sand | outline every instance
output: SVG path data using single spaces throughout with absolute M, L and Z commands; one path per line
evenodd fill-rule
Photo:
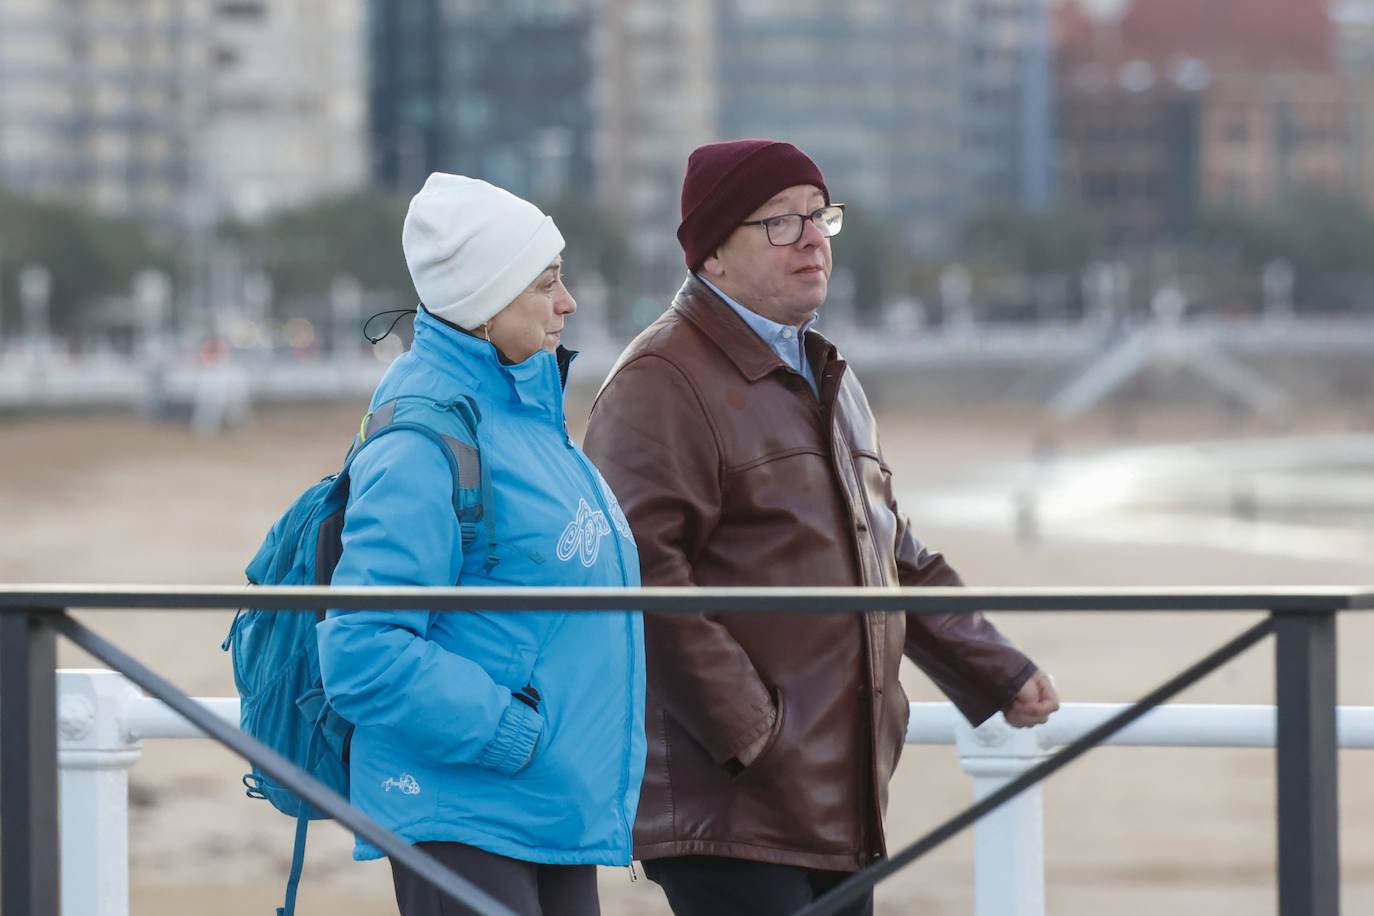
M 268 525 L 301 488 L 336 467 L 363 404 L 257 410 L 250 423 L 213 438 L 131 416 L 0 416 L 0 515 L 8 523 L 0 547 L 0 582 L 235 584 Z M 1160 913 L 1257 914 L 1276 912 L 1273 752 L 1100 748 L 1052 778 L 1045 793 L 1048 911 L 1057 916 Z M 242 761 L 207 741 L 149 741 L 132 773 L 131 894 L 134 914 L 269 914 L 277 903 L 290 855 L 292 822 L 241 793 Z M 1007 531 L 924 526 L 914 520 L 921 539 L 946 553 L 973 585 L 1301 585 L 1374 583 L 1374 563 L 1292 561 L 1223 550 L 1046 538 L 1026 544 Z M 880 420 L 899 486 L 940 487 L 982 462 L 1023 457 L 1050 435 L 1067 452 L 1115 444 L 1197 436 L 1273 434 L 1274 425 L 1204 413 L 1135 413 L 1125 433 L 1119 417 L 1097 416 L 1066 425 L 1019 406 L 913 409 L 888 399 Z M 1066 700 L 1129 701 L 1246 627 L 1254 615 L 1002 614 L 997 623 L 1055 676 Z M 195 696 L 232 695 L 227 655 L 219 650 L 229 612 L 87 612 L 82 619 Z M 395 913 L 386 865 L 350 861 L 351 838 L 331 822 L 315 827 L 297 912 L 309 916 Z M 888 825 L 892 846 L 903 845 L 971 802 L 971 784 L 950 748 L 909 747 L 896 774 Z M 941 916 L 973 913 L 972 832 L 965 833 L 879 887 L 878 913 Z M 1368 751 L 1341 753 L 1343 912 L 1374 912 L 1374 761 Z M 1272 650 L 1264 643 L 1185 694 L 1191 702 L 1273 702 Z M 1363 663 L 1374 632 L 1369 618 L 1349 615 L 1340 622 L 1340 701 L 1374 705 L 1374 678 Z M 602 870 L 603 909 L 609 916 L 668 913 L 657 886 L 622 869 Z M 1350 428 L 1353 416 L 1333 410 L 1310 413 L 1295 425 L 1311 430 Z M 904 679 L 913 700 L 939 698 L 919 673 Z M 62 666 L 89 666 L 91 659 L 65 643 L 59 648 Z M 587 401 L 580 391 L 570 401 L 571 426 L 578 434 Z

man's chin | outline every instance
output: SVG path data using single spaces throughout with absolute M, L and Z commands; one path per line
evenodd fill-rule
M 823 281 L 819 284 L 809 284 L 797 298 L 798 305 L 806 307 L 811 311 L 817 310 L 824 304 L 828 291 L 828 284 Z

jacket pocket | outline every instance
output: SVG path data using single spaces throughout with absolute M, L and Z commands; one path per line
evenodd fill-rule
M 773 691 L 776 716 L 772 731 L 767 742 L 753 762 L 732 776 L 734 783 L 747 783 L 759 773 L 767 771 L 773 753 L 782 743 L 782 739 L 787 723 L 787 705 L 782 687 L 775 687 Z

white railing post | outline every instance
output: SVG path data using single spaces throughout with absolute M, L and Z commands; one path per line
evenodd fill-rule
M 1045 916 L 1045 898 L 1043 828 L 1043 794 L 1041 785 L 1036 783 L 979 820 L 975 828 L 975 895 L 977 916 Z M 962 768 L 974 778 L 975 801 L 981 800 L 1040 761 L 1045 755 L 1033 730 L 1010 728 L 999 713 L 975 730 L 962 720 L 955 721 L 955 742 Z
M 141 741 L 130 738 L 125 725 L 127 705 L 141 694 L 123 675 L 103 670 L 66 669 L 58 671 L 58 751 L 61 809 L 61 899 L 63 916 L 129 916 L 128 768 L 140 758 Z

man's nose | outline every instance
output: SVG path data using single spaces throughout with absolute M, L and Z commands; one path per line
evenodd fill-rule
M 802 233 L 796 244 L 806 247 L 810 247 L 819 245 L 824 241 L 826 237 L 818 225 L 816 221 L 808 217 L 804 220 Z

